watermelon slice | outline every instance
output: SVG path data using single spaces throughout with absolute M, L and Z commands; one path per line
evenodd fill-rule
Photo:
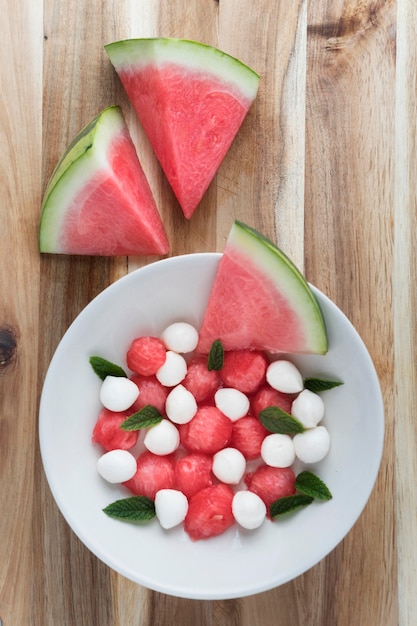
M 310 353 L 323 354 L 327 352 L 328 344 L 324 320 L 317 301 L 310 287 L 303 276 L 287 256 L 270 241 L 255 230 L 236 220 L 230 231 L 209 298 L 201 328 L 198 351 L 207 355 L 213 342 L 220 338 L 225 350 L 259 349 L 275 353 Z
M 39 233 L 40 252 L 68 254 L 97 255 L 165 255 L 169 248 L 166 233 L 132 141 L 119 107 L 113 106 L 104 110 L 81 131 L 67 149 L 52 175 L 44 195 Z
M 238 60 L 215 48 L 197 42 L 178 39 L 157 38 L 123 40 L 106 45 L 105 49 L 128 95 L 186 218 L 191 217 L 219 167 L 257 93 L 259 77 L 255 72 Z

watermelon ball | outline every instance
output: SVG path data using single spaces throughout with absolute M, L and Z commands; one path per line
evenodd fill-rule
M 194 416 L 197 411 L 197 403 L 192 393 L 185 388 L 182 384 L 179 384 L 170 391 L 166 399 L 165 410 L 168 418 L 173 422 L 177 424 L 183 424 L 189 422 Z
M 155 374 L 165 362 L 166 354 L 166 350 L 162 341 L 156 337 L 146 336 L 142 336 L 133 340 L 127 352 L 126 359 L 127 365 L 130 370 L 138 374 L 146 376 L 150 376 Z
M 165 345 L 166 349 L 184 354 L 189 353 L 195 350 L 197 346 L 199 337 L 198 332 L 191 324 L 183 322 L 176 322 L 166 327 L 161 335 L 161 339 Z
M 234 350 L 230 351 L 226 351 L 224 355 L 224 364 L 220 371 L 220 375 L 225 385 L 236 389 L 246 394 L 255 392 L 264 381 L 267 368 L 267 360 L 265 356 L 262 352 L 253 350 Z
M 191 392 L 198 403 L 203 403 L 213 396 L 221 384 L 220 376 L 216 370 L 208 370 L 207 362 L 207 358 L 196 356 L 188 364 L 187 374 L 183 381 L 183 385 Z
M 211 469 L 212 471 L 212 456 L 199 453 L 190 453 L 177 460 L 175 467 L 175 486 L 189 498 L 202 489 L 211 486 L 213 483 Z
M 289 361 L 283 359 L 271 362 L 266 370 L 266 379 L 272 388 L 284 393 L 298 393 L 302 391 L 304 387 L 303 377 L 295 365 Z
M 260 457 L 262 442 L 269 432 L 257 418 L 249 415 L 245 416 L 233 423 L 232 433 L 230 441 L 230 445 L 236 448 L 244 455 L 247 460 L 253 460 Z
M 105 408 L 100 412 L 96 423 L 93 430 L 92 438 L 93 442 L 101 445 L 104 450 L 109 451 L 115 449 L 121 449 L 128 450 L 136 445 L 138 437 L 138 431 L 125 431 L 120 428 L 120 424 L 128 418 L 131 413 L 127 411 L 119 412 L 113 412 Z
M 264 462 L 269 466 L 282 468 L 291 466 L 295 460 L 295 452 L 293 440 L 289 435 L 274 433 L 265 437 L 262 443 L 261 450 L 261 456 Z
M 218 452 L 213 457 L 213 461 L 212 472 L 219 480 L 226 484 L 237 485 L 243 477 L 246 467 L 246 459 L 240 451 L 234 448 L 224 448 Z
M 158 381 L 166 387 L 173 387 L 177 385 L 185 378 L 187 371 L 187 364 L 183 356 L 173 351 L 167 351 L 165 361 L 155 374 Z
M 232 505 L 232 510 L 235 521 L 241 526 L 246 529 L 251 530 L 255 529 L 261 526 L 265 519 L 266 515 L 266 506 L 262 499 L 256 494 L 250 491 L 239 491 L 234 494 Z
M 221 534 L 234 524 L 234 519 L 232 510 L 233 492 L 229 486 L 224 484 L 217 484 L 203 489 L 190 498 L 188 511 L 184 521 L 184 528 L 192 540 L 197 540 L 210 538 Z
M 142 495 L 154 500 L 156 494 L 159 490 L 167 488 L 174 488 L 174 478 L 175 460 L 174 455 L 158 456 L 146 450 L 139 455 L 136 464 L 136 472 L 131 479 L 122 484 L 131 491 L 135 495 Z
M 162 414 L 164 413 L 166 400 L 169 391 L 157 380 L 155 376 L 143 376 L 135 374 L 130 378 L 137 386 L 139 390 L 139 396 L 132 406 L 132 412 L 138 411 L 145 406 L 150 405 L 154 407 Z
M 291 414 L 302 423 L 305 428 L 311 428 L 316 426 L 323 419 L 325 410 L 324 403 L 321 397 L 317 394 L 305 388 L 297 397 L 292 404 Z
M 290 413 L 293 400 L 293 395 L 283 393 L 276 390 L 269 386 L 269 384 L 265 384 L 260 388 L 252 398 L 251 403 L 251 408 L 255 417 L 259 417 L 260 412 L 267 407 L 276 406 L 288 413 Z
M 214 406 L 202 406 L 197 411 L 195 415 L 191 421 L 183 425 L 179 425 L 181 442 L 185 449 L 191 452 L 200 452 L 206 454 L 214 454 L 226 446 L 231 438 L 233 424 L 229 418 L 224 415 Z
M 180 491 L 173 489 L 161 489 L 156 493 L 154 503 L 156 516 L 162 528 L 167 530 L 173 528 L 183 522 L 186 516 L 188 509 L 188 501 L 185 495 Z
M 157 455 L 167 455 L 173 453 L 178 448 L 180 441 L 179 431 L 173 423 L 167 419 L 162 419 L 159 423 L 149 428 L 146 433 L 144 439 L 144 445 L 148 450 Z
M 247 414 L 250 406 L 249 400 L 247 396 L 239 390 L 231 388 L 221 388 L 216 391 L 214 398 L 215 404 L 218 409 L 230 419 L 234 422 Z
M 295 472 L 290 468 L 278 468 L 265 465 L 262 465 L 253 472 L 249 473 L 245 476 L 245 482 L 249 490 L 257 494 L 264 502 L 268 508 L 276 499 L 295 494 Z
M 295 452 L 298 459 L 304 463 L 311 464 L 319 462 L 328 454 L 330 447 L 330 436 L 328 430 L 323 426 L 318 426 L 295 435 L 293 440 Z
M 123 411 L 132 406 L 139 394 L 139 390 L 135 383 L 124 377 L 110 376 L 106 376 L 100 388 L 100 400 L 104 407 L 114 412 Z
M 97 462 L 97 471 L 108 483 L 121 483 L 126 481 L 133 477 L 136 472 L 136 459 L 129 451 L 120 449 L 114 449 L 102 455 Z

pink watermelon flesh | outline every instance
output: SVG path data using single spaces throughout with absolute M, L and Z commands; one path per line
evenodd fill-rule
M 74 199 L 72 210 L 68 211 L 65 217 L 59 242 L 63 253 L 97 255 L 162 255 L 168 252 L 169 246 L 166 234 L 148 183 L 138 159 L 133 143 L 126 129 L 115 137 L 108 154 L 109 167 L 98 172 L 89 183 Z
M 221 259 L 200 332 L 198 351 L 206 355 L 209 351 L 214 340 L 220 339 L 225 350 L 255 349 L 276 352 L 279 344 L 279 351 L 296 353 L 305 351 L 305 336 L 299 318 L 283 295 L 276 291 L 276 286 L 258 270 L 246 255 L 228 246 Z
M 213 178 L 232 142 L 251 104 L 251 100 L 213 76 L 172 64 L 167 63 L 162 66 L 148 65 L 138 68 L 118 69 L 118 74 L 169 182 L 187 219 L 191 217 Z

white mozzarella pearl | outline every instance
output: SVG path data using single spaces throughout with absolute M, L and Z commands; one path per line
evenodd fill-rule
M 232 505 L 232 510 L 234 518 L 238 524 L 244 528 L 250 530 L 258 528 L 264 522 L 266 515 L 266 506 L 262 499 L 256 494 L 250 491 L 239 491 L 234 494 Z
M 167 419 L 163 419 L 158 423 L 148 429 L 144 438 L 144 445 L 150 452 L 161 456 L 170 454 L 178 448 L 180 440 L 179 432 L 175 425 Z
M 248 398 L 245 394 L 238 390 L 233 388 L 221 388 L 216 391 L 214 398 L 216 407 L 225 415 L 234 422 L 244 416 L 248 413 L 250 403 Z
M 194 416 L 197 411 L 197 403 L 192 393 L 185 388 L 181 383 L 171 390 L 166 399 L 165 409 L 168 418 L 173 422 L 179 424 L 184 424 L 190 421 Z
M 187 371 L 187 364 L 183 356 L 173 351 L 167 351 L 165 363 L 159 369 L 156 373 L 156 377 L 161 384 L 168 387 L 173 387 L 177 385 L 185 378 Z
M 266 372 L 266 379 L 270 386 L 279 391 L 285 393 L 299 393 L 304 387 L 302 375 L 294 364 L 286 360 L 281 359 L 270 363 Z
M 224 448 L 213 455 L 212 472 L 219 480 L 227 484 L 238 484 L 242 478 L 246 468 L 246 460 L 242 453 L 238 450 L 233 448 Z
M 322 398 L 317 394 L 305 388 L 295 399 L 292 404 L 291 410 L 291 414 L 301 422 L 305 428 L 311 428 L 315 426 L 323 419 L 325 410 Z
M 191 324 L 183 322 L 175 322 L 167 327 L 162 333 L 161 338 L 167 349 L 180 353 L 189 353 L 196 349 L 199 337 L 198 332 Z
M 100 400 L 104 407 L 112 411 L 119 412 L 128 409 L 136 400 L 139 394 L 139 390 L 136 384 L 127 378 L 114 376 L 106 376 L 100 388 Z
M 290 435 L 274 433 L 265 437 L 261 446 L 261 457 L 267 465 L 274 467 L 283 468 L 291 466 L 295 459 L 295 453 L 293 441 Z
M 298 459 L 305 463 L 315 463 L 320 461 L 328 454 L 330 447 L 330 436 L 328 430 L 323 426 L 318 426 L 296 435 L 293 440 L 296 455 Z
M 116 449 L 105 453 L 97 460 L 97 471 L 104 479 L 110 483 L 121 483 L 126 481 L 133 477 L 137 469 L 137 465 L 135 457 L 127 450 Z
M 161 489 L 156 493 L 154 501 L 156 515 L 161 525 L 165 529 L 169 529 L 174 527 L 183 522 L 187 514 L 188 508 L 188 501 L 185 495 L 180 491 L 172 489 Z

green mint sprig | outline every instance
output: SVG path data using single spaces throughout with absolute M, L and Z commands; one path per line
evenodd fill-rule
M 332 495 L 326 484 L 316 475 L 309 471 L 304 471 L 297 475 L 295 482 L 295 488 L 298 493 L 280 498 L 274 501 L 270 506 L 270 517 L 274 520 L 311 504 L 314 500 L 327 501 L 331 499 Z
M 277 406 L 270 406 L 259 412 L 259 419 L 266 429 L 272 433 L 287 434 L 295 434 L 304 432 L 305 429 L 301 422 L 285 411 Z
M 153 426 L 161 422 L 163 418 L 160 412 L 153 405 L 146 405 L 130 416 L 120 424 L 120 428 L 125 431 L 134 431 Z
M 310 377 L 305 379 L 304 380 L 304 387 L 309 390 L 315 393 L 318 393 L 343 385 L 343 382 L 317 378 Z
M 295 495 L 285 496 L 280 498 L 274 501 L 270 506 L 270 514 L 272 519 L 276 519 L 283 516 L 288 514 L 300 508 L 307 506 L 313 502 L 314 498 L 310 496 L 302 494 L 293 494 Z
M 208 357 L 208 365 L 207 363 L 208 370 L 212 371 L 213 370 L 218 371 L 222 369 L 224 364 L 224 348 L 222 343 L 219 339 L 214 341 L 210 349 Z
M 145 496 L 134 496 L 114 501 L 102 510 L 109 516 L 120 520 L 141 522 L 149 520 L 156 516 L 154 501 Z
M 315 474 L 309 471 L 304 471 L 297 475 L 295 483 L 295 487 L 298 492 L 308 495 L 316 499 L 324 501 L 330 500 L 332 498 L 332 494 L 326 484 Z
M 99 377 L 103 381 L 107 376 L 126 377 L 128 376 L 123 369 L 118 365 L 111 362 L 101 357 L 97 356 L 91 356 L 89 361 L 94 371 Z

